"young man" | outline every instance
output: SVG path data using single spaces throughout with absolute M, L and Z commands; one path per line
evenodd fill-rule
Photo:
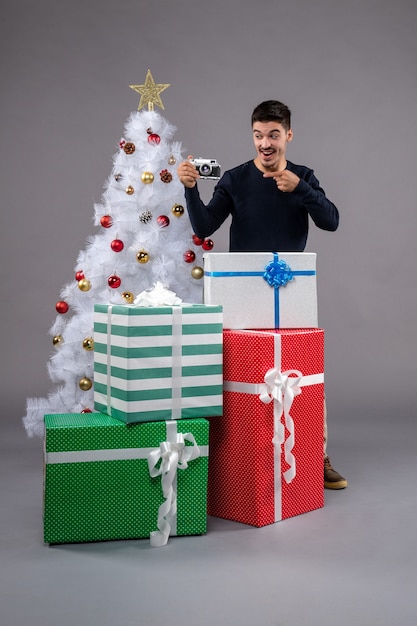
M 310 217 L 318 228 L 334 232 L 338 227 L 339 215 L 337 208 L 326 196 L 312 170 L 304 166 L 294 164 L 286 159 L 286 147 L 292 140 L 291 113 L 287 106 L 278 101 L 270 100 L 261 103 L 254 110 L 252 116 L 252 131 L 256 154 L 254 159 L 225 172 L 216 186 L 211 200 L 206 206 L 200 198 L 197 186 L 199 173 L 189 158 L 178 165 L 178 175 L 185 188 L 185 197 L 190 220 L 196 235 L 201 238 L 208 237 L 218 229 L 228 216 L 232 216 L 230 231 L 229 248 L 231 252 L 302 252 L 306 247 Z M 324 484 L 326 488 L 343 489 L 348 485 L 346 479 L 333 469 L 326 451 L 326 439 L 325 435 L 324 456 Z M 327 429 L 325 409 L 325 434 Z

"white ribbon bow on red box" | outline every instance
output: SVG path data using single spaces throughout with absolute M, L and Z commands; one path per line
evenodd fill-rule
M 302 373 L 297 370 L 289 370 L 282 372 L 276 368 L 272 368 L 267 371 L 264 378 L 265 384 L 261 386 L 259 397 L 262 402 L 266 404 L 274 401 L 274 435 L 272 442 L 275 448 L 279 447 L 284 443 L 284 450 L 285 460 L 290 467 L 282 474 L 287 483 L 290 483 L 296 475 L 296 461 L 292 451 L 295 442 L 294 423 L 293 419 L 290 414 L 290 411 L 294 398 L 301 393 L 300 385 L 302 377 Z M 285 430 L 281 418 L 284 412 L 285 425 L 290 435 L 285 440 Z

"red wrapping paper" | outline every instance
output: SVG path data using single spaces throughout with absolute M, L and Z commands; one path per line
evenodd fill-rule
M 224 330 L 224 413 L 222 419 L 210 419 L 210 449 L 208 495 L 208 514 L 260 527 L 323 507 L 324 501 L 323 469 L 324 349 L 324 331 L 320 329 L 288 329 L 284 330 L 249 331 Z M 290 411 L 294 424 L 295 443 L 292 452 L 295 458 L 295 476 L 288 484 L 282 475 L 290 468 L 285 459 L 284 444 L 276 453 L 272 440 L 274 436 L 274 411 L 277 411 L 276 401 L 265 404 L 260 400 L 258 392 L 267 371 L 275 366 L 281 371 L 296 370 L 302 373 L 301 393 L 294 398 Z M 250 383 L 251 393 L 228 391 L 231 382 Z M 285 436 L 288 441 L 289 432 L 285 427 Z M 280 423 L 286 423 L 283 414 Z

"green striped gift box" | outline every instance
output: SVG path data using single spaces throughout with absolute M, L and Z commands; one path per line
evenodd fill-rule
M 170 523 L 170 535 L 189 535 L 204 534 L 207 529 L 206 505 L 209 423 L 203 419 L 144 423 L 127 425 L 107 415 L 97 413 L 83 414 L 57 414 L 45 416 L 44 534 L 45 543 L 87 542 L 148 537 L 157 530 L 159 508 L 164 502 L 161 476 L 151 477 L 148 462 L 148 456 L 170 438 L 169 430 L 175 429 L 177 433 L 192 433 L 199 450 L 199 456 L 188 463 L 186 469 L 179 468 L 176 473 L 177 513 Z
M 96 304 L 94 308 L 94 395 L 95 409 L 127 423 L 213 416 L 222 414 L 223 390 L 223 364 L 222 307 L 215 305 L 191 305 L 152 307 L 129 305 L 106 305 Z

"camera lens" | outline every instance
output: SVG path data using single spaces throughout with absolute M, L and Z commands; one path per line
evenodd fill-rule
M 211 166 L 209 164 L 205 163 L 200 165 L 200 172 L 201 174 L 206 176 L 210 174 L 212 170 Z

